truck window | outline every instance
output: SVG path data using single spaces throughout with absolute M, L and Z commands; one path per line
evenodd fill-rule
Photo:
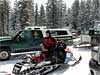
M 68 35 L 67 31 L 57 31 L 57 35 Z
M 97 24 L 97 28 L 100 28 L 100 24 Z
M 34 39 L 39 39 L 43 38 L 42 31 L 38 30 L 32 30 L 32 35 Z
M 55 31 L 50 31 L 52 36 L 56 36 L 57 34 L 57 32 Z
M 32 41 L 34 46 L 40 46 L 41 43 L 43 38 L 42 31 L 38 30 L 32 30 L 32 36 L 33 40 Z
M 94 28 L 100 28 L 100 22 L 96 22 Z
M 63 35 L 68 35 L 67 31 L 51 31 L 52 36 Z
M 28 40 L 32 39 L 32 35 L 31 31 L 28 31 L 27 30 L 23 31 L 19 36 L 22 37 L 20 38 L 24 40 Z

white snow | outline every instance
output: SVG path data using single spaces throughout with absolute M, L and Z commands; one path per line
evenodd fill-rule
M 13 75 L 12 73 L 13 67 L 16 62 L 20 62 L 22 60 L 11 60 L 7 61 L 0 61 L 0 70 L 1 72 L 4 71 L 12 74 Z
M 82 56 L 82 60 L 79 62 L 81 63 L 79 63 L 74 66 L 69 66 L 69 67 L 66 65 L 62 66 L 61 68 L 57 69 L 58 70 L 54 72 L 49 75 L 89 75 L 90 71 L 89 73 L 89 61 L 91 57 L 91 53 L 89 48 L 75 48 L 77 49 L 71 48 L 74 52 L 80 54 Z

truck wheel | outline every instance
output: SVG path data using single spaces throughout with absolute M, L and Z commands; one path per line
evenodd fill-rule
M 91 75 L 95 75 L 94 71 L 92 70 L 90 70 Z
M 10 58 L 11 54 L 9 50 L 1 49 L 0 54 L 0 60 L 8 60 Z

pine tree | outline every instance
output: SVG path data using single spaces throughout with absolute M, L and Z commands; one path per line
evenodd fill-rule
M 48 24 L 48 27 L 52 28 L 56 28 L 58 24 L 58 18 L 57 5 L 57 0 L 48 0 L 47 7 L 46 8 L 47 14 L 47 18 L 48 22 L 47 20 Z
M 81 30 L 83 30 L 84 28 L 85 23 L 84 25 L 85 17 L 84 19 L 85 11 L 85 1 L 81 0 L 79 10 L 78 21 L 79 25 L 78 29 Z
M 92 16 L 91 11 L 91 0 L 87 0 L 85 7 L 84 20 L 84 27 L 83 25 L 84 31 L 85 31 L 89 29 L 91 25 Z
M 0 0 L 0 34 L 1 36 L 6 35 L 10 34 L 9 33 L 9 9 L 10 11 L 9 1 L 7 0 Z
M 66 19 L 67 19 L 65 23 L 68 28 L 68 25 L 71 29 L 72 28 L 71 23 L 72 17 L 71 12 L 71 10 L 72 9 L 68 8 L 67 12 L 66 16 L 67 14 Z
M 58 15 L 58 20 L 59 18 L 58 22 L 58 26 L 59 28 L 64 27 L 66 26 L 66 22 L 64 21 L 67 21 L 67 17 L 66 13 L 67 13 L 66 9 L 67 9 L 66 5 L 63 0 L 59 0 L 57 3 L 57 7 L 59 7 L 57 9 L 58 13 L 57 11 Z
M 31 26 L 33 23 L 33 18 L 34 14 L 32 13 L 34 13 L 33 9 L 34 11 L 33 7 L 33 3 L 35 3 L 31 0 L 21 0 L 16 3 L 15 4 L 14 16 L 15 20 L 13 24 L 14 27 L 16 31 L 24 29 L 26 26 Z
M 75 1 L 72 6 L 69 14 L 69 9 L 68 12 L 67 16 L 68 15 L 69 24 L 71 24 L 73 29 L 81 30 L 82 31 L 86 31 L 90 28 L 93 27 L 94 23 L 96 20 L 100 20 L 100 0 L 81 0 L 81 2 L 78 1 L 80 0 L 75 0 Z
M 15 22 L 16 18 L 15 20 L 15 15 L 12 9 L 11 8 L 10 12 L 9 25 L 9 35 L 12 35 L 14 33 L 15 29 Z
M 35 15 L 34 4 L 35 6 L 34 0 L 32 0 L 32 26 L 36 25 L 35 24 Z
M 36 2 L 35 11 L 35 26 L 38 26 L 39 25 L 38 21 L 39 23 L 39 18 L 38 7 L 37 3 Z
M 72 11 L 72 28 L 76 30 L 77 30 L 78 26 L 79 26 L 78 21 L 79 8 L 79 0 L 75 0 L 74 4 L 73 2 Z
M 40 19 L 39 24 L 42 26 L 46 26 L 46 15 L 45 10 L 43 5 L 41 5 L 40 10 L 39 21 Z
M 13 11 L 11 15 L 12 24 L 11 28 L 12 26 L 12 31 L 10 32 L 14 31 L 16 31 L 19 30 L 15 27 L 17 27 L 17 16 L 18 4 L 17 0 L 15 0 L 14 5 Z
M 92 5 L 92 14 L 93 22 L 97 20 L 100 20 L 100 14 L 99 16 L 100 10 L 100 0 L 93 0 Z

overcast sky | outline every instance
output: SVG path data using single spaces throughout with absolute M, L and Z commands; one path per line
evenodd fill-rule
M 46 0 L 34 0 L 35 3 L 39 3 L 37 4 L 39 5 L 43 4 L 45 6 L 47 4 L 44 4 L 48 1 Z M 62 0 L 66 3 L 67 7 L 71 7 L 71 6 L 74 1 L 75 0 Z M 10 0 L 11 4 L 12 8 L 15 0 Z

